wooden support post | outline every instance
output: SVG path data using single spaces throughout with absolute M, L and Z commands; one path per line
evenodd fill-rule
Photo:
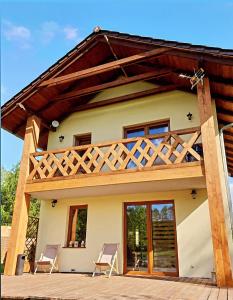
M 204 78 L 203 86 L 200 82 L 197 87 L 198 102 L 201 126 L 202 140 L 203 147 L 207 190 L 208 196 L 209 210 L 211 225 L 213 247 L 217 285 L 220 287 L 232 286 L 232 277 L 231 264 L 228 241 L 226 225 L 224 213 L 224 206 L 220 178 L 220 172 L 218 162 L 217 151 L 216 136 L 213 111 L 212 110 L 209 82 L 208 78 Z
M 25 133 L 23 150 L 22 157 L 20 165 L 20 170 L 15 200 L 10 239 L 7 254 L 4 272 L 5 275 L 14 275 L 16 266 L 17 258 L 18 254 L 24 253 L 25 242 L 27 226 L 28 218 L 28 211 L 30 203 L 30 195 L 25 192 L 25 186 L 27 178 L 29 174 L 29 157 L 30 153 L 35 152 L 38 144 L 40 128 L 40 119 L 34 116 L 30 116 L 27 121 L 26 129 Z

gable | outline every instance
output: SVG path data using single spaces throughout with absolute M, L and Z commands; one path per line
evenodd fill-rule
M 114 87 L 142 80 L 163 87 L 156 91 L 151 89 L 151 93 L 177 89 L 184 90 L 190 93 L 196 94 L 195 89 L 191 91 L 189 80 L 178 77 L 180 73 L 192 75 L 194 70 L 201 65 L 210 79 L 211 89 L 212 94 L 216 101 L 218 121 L 220 127 L 233 121 L 233 51 L 231 50 L 174 42 L 102 30 L 91 34 L 78 45 L 5 104 L 2 108 L 2 127 L 20 138 L 24 138 L 25 126 L 28 115 L 35 114 L 42 120 L 42 131 L 39 143 L 40 148 L 47 148 L 48 131 L 53 130 L 51 124 L 54 119 L 61 122 L 76 110 L 83 109 L 90 103 L 96 102 L 99 92 Z M 232 130 L 228 129 L 227 140 L 232 144 Z

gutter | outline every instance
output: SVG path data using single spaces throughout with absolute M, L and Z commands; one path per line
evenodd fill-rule
M 226 129 L 233 127 L 233 122 L 222 127 L 219 131 L 220 139 L 220 143 L 221 153 L 223 165 L 225 180 L 226 189 L 227 193 L 227 197 L 229 209 L 230 217 L 231 229 L 233 232 L 233 214 L 231 196 L 229 184 L 228 175 L 228 170 L 226 156 L 223 134 Z

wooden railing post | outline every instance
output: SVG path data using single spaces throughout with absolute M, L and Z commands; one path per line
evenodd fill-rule
M 209 210 L 211 225 L 213 247 L 215 266 L 217 285 L 220 287 L 232 286 L 232 276 L 230 255 L 227 234 L 226 223 L 224 213 L 224 209 L 223 196 L 221 188 L 220 175 L 220 171 L 218 162 L 216 138 L 216 133 L 214 121 L 214 117 L 212 107 L 210 90 L 208 78 L 204 78 L 203 86 L 200 82 L 197 87 L 198 102 L 201 126 L 202 140 L 203 147 L 206 178 L 206 183 L 208 196 Z
M 19 176 L 16 193 L 13 216 L 12 221 L 11 234 L 7 254 L 4 272 L 5 275 L 14 275 L 16 266 L 17 255 L 23 253 L 24 251 L 26 234 L 28 218 L 28 211 L 30 203 L 30 195 L 25 193 L 25 188 L 26 180 L 29 174 L 29 155 L 36 150 L 38 142 L 40 130 L 40 120 L 34 116 L 30 116 L 27 121 L 21 162 L 20 163 L 20 169 Z

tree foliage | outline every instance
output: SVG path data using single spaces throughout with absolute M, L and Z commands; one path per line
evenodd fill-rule
M 15 196 L 17 185 L 19 173 L 19 164 L 15 165 L 10 171 L 8 171 L 3 168 L 1 168 L 1 225 L 10 225 L 12 221 L 12 219 L 14 204 Z M 34 198 L 32 198 L 30 204 L 30 208 L 29 215 L 32 216 L 38 217 L 39 214 L 40 204 L 38 200 Z

